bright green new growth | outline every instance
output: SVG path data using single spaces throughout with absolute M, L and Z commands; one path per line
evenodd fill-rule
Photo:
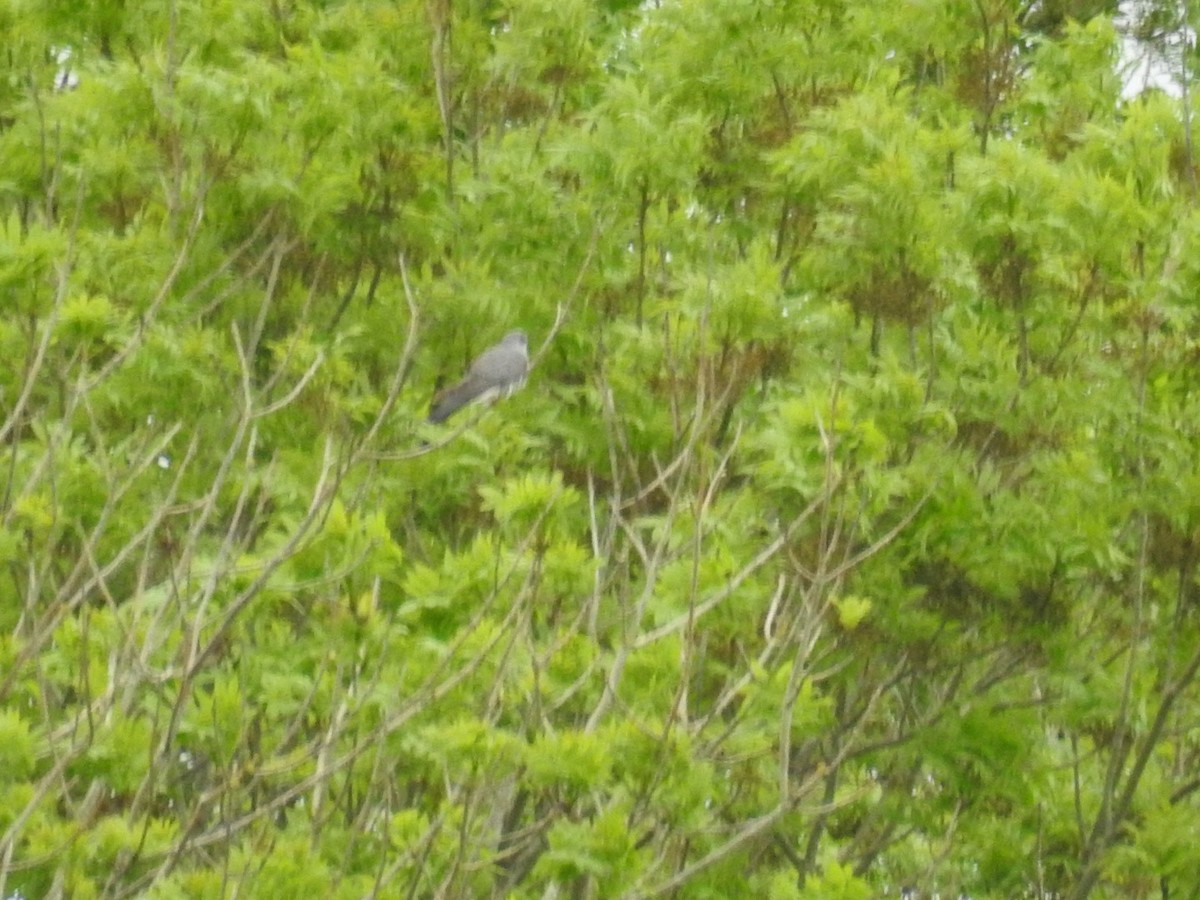
M 0 438 L 0 897 L 899 897 L 1177 897 L 1200 885 L 1200 675 L 1197 323 L 1200 240 L 1186 15 L 1148 3 L 1133 30 L 1168 60 L 1185 93 L 1122 97 L 1115 3 L 748 2 L 744 0 L 433 2 L 55 2 L 0 10 Z M 437 386 L 455 382 L 482 350 L 516 327 L 529 332 L 530 383 L 496 410 L 473 406 L 440 429 L 423 424 Z

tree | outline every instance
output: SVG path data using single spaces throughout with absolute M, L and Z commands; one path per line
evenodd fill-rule
M 0 896 L 672 896 L 867 897 L 903 890 L 984 897 L 1183 896 L 1199 880 L 1197 538 L 1195 290 L 1199 277 L 1189 95 L 1122 97 L 1112 4 L 665 3 L 172 3 L 22 6 L 0 13 L 8 41 L 0 90 L 0 348 L 0 440 L 5 470 L 0 530 Z M 529 330 L 535 366 L 526 391 L 439 429 L 423 423 L 434 390 L 512 326 Z M 1176 53 L 1185 86 L 1194 58 Z

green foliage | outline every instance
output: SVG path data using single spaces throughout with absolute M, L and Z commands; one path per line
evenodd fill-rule
M 18 716 L 15 711 L 0 711 L 0 769 L 6 782 L 20 782 L 32 774 L 36 757 L 37 746 L 35 737 L 28 723 Z
M 804 889 L 796 894 L 779 894 L 783 897 L 793 896 L 800 898 L 827 898 L 839 900 L 864 900 L 872 894 L 870 886 L 859 878 L 855 877 L 848 866 L 832 862 L 821 875 L 806 882 Z
M 1167 91 L 1124 97 L 1113 3 L 587 2 L 55 3 L 0 8 L 0 434 L 0 896 L 485 896 L 865 898 L 912 888 L 924 896 L 1171 896 L 1197 883 L 1200 478 L 1195 333 L 1200 227 L 1190 111 Z M 528 330 L 535 362 L 525 391 L 436 428 L 423 422 L 430 397 L 509 327 Z M 1189 34 L 1178 14 L 1152 7 L 1139 26 L 1173 54 Z

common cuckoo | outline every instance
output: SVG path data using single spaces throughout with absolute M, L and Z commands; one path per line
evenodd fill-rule
M 529 362 L 526 333 L 522 330 L 514 330 L 505 335 L 501 341 L 485 350 L 471 364 L 467 374 L 460 382 L 441 391 L 434 397 L 428 419 L 432 423 L 441 423 L 465 405 L 509 396 L 523 385 L 526 379 Z

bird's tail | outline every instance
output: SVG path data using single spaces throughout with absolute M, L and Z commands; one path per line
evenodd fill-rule
M 435 396 L 429 412 L 428 421 L 436 424 L 444 421 L 473 399 L 478 390 L 468 379 L 441 391 Z

